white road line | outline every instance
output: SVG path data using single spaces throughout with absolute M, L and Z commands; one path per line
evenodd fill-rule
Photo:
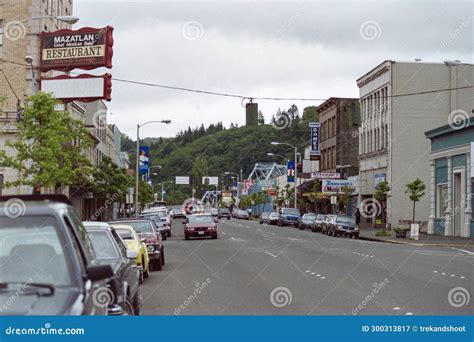
M 462 249 L 454 248 L 455 249 L 459 251 L 463 252 L 470 255 L 474 255 L 474 252 Z
M 267 251 L 265 251 L 265 254 L 267 254 L 275 258 L 277 257 L 277 256 Z

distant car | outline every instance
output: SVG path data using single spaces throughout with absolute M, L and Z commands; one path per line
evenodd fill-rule
M 139 253 L 132 250 L 127 250 L 126 246 L 118 234 L 108 223 L 102 222 L 82 222 L 91 240 L 97 259 L 100 264 L 108 265 L 112 266 L 114 273 L 113 277 L 107 281 L 107 285 L 113 293 L 112 301 L 108 307 L 108 315 L 139 315 L 141 307 L 142 299 L 139 286 L 139 274 L 135 259 Z
M 328 214 L 330 215 L 326 215 L 321 224 L 321 232 L 324 234 L 329 234 L 330 228 L 333 221 L 336 217 L 336 215 L 332 214 Z
M 293 208 L 282 208 L 281 211 L 279 218 L 278 225 L 280 226 L 284 226 L 291 225 L 296 227 L 298 224 L 301 215 L 299 209 Z
M 229 209 L 227 208 L 219 208 L 218 211 L 218 217 L 219 219 L 224 218 L 231 219 L 231 214 Z
M 168 215 L 165 211 L 158 211 L 151 213 L 147 213 L 139 215 L 139 219 L 140 218 L 150 219 L 154 221 L 158 228 L 158 229 L 162 234 L 163 239 L 166 240 L 167 237 L 171 237 L 171 223 L 170 219 Z
M 29 195 L 27 196 L 5 196 L 0 198 L 0 305 L 3 315 L 107 315 L 107 306 L 97 302 L 96 298 L 106 286 L 106 280 L 114 275 L 111 265 L 98 264 L 91 241 L 68 199 L 61 195 Z M 10 209 L 15 207 L 21 209 L 21 215 L 15 216 Z
M 110 223 L 111 227 L 113 227 L 125 244 L 128 250 L 132 250 L 136 252 L 138 256 L 134 259 L 138 268 L 139 276 L 139 283 L 143 283 L 144 279 L 149 277 L 149 269 L 150 271 L 149 258 L 147 248 L 145 243 L 141 241 L 138 235 L 131 225 Z
M 277 225 L 279 221 L 280 217 L 280 214 L 276 212 L 272 212 L 272 214 L 271 212 L 268 219 L 269 223 L 269 224 L 273 225 Z
M 210 210 L 210 214 L 215 217 L 218 217 L 219 211 L 217 208 L 211 208 Z
M 351 237 L 358 238 L 359 236 L 359 229 L 355 223 L 355 219 L 353 217 L 345 215 L 337 215 L 333 220 L 330 225 L 329 233 L 328 235 L 338 236 L 339 235 L 348 237 L 353 238 Z
M 212 215 L 206 214 L 197 214 L 195 215 L 188 215 L 185 221 L 184 232 L 185 240 L 188 240 L 192 237 L 198 238 L 201 237 L 210 237 L 213 239 L 218 239 L 217 225 Z
M 234 216 L 238 219 L 243 219 L 248 220 L 250 219 L 250 215 L 249 215 L 248 211 L 244 210 L 237 210 L 236 212 L 236 216 Z
M 300 230 L 304 230 L 309 229 L 314 230 L 315 225 L 316 215 L 315 213 L 306 213 L 308 214 L 304 214 L 300 219 L 298 223 L 298 227 Z
M 146 244 L 152 270 L 156 270 L 160 271 L 165 263 L 164 250 L 164 246 L 161 234 L 157 229 L 155 225 L 152 220 L 144 219 L 130 219 L 128 220 L 119 220 L 111 222 L 109 223 L 113 224 L 124 224 L 131 225 L 135 230 L 140 238 L 140 239 L 144 239 L 145 244 Z
M 326 215 L 322 214 L 317 214 L 315 219 L 315 223 L 312 231 L 315 232 L 321 232 L 322 230 L 322 225 L 324 218 L 325 220 Z
M 176 209 L 174 209 L 173 212 L 173 218 L 184 218 L 186 217 L 186 213 L 180 208 Z
M 260 221 L 259 219 L 260 224 L 266 223 L 267 224 L 271 223 L 270 222 L 269 220 L 270 214 L 270 212 L 263 212 L 260 216 Z

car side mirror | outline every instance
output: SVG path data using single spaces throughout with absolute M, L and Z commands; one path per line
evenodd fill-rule
M 138 252 L 134 250 L 127 250 L 127 258 L 130 259 L 134 259 L 138 256 Z
M 111 266 L 109 265 L 93 265 L 95 266 L 91 266 L 86 269 L 86 274 L 87 278 L 93 282 L 103 280 L 109 278 L 113 276 L 113 271 Z
M 141 237 L 140 242 L 145 243 L 146 242 L 146 238 L 142 238 Z
M 187 220 L 183 220 L 182 223 L 185 224 L 187 223 Z

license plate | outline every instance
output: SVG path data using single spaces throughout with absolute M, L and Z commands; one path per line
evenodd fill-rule
M 204 235 L 205 232 L 204 231 L 200 231 L 199 230 L 198 235 Z

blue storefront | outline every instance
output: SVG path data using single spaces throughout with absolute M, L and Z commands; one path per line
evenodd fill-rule
M 474 237 L 474 223 L 472 214 L 474 210 L 473 192 L 474 184 L 474 117 L 464 121 L 461 125 L 447 125 L 425 132 L 425 136 L 431 141 L 430 166 L 431 179 L 430 186 L 430 212 L 428 228 L 428 234 L 449 236 Z

